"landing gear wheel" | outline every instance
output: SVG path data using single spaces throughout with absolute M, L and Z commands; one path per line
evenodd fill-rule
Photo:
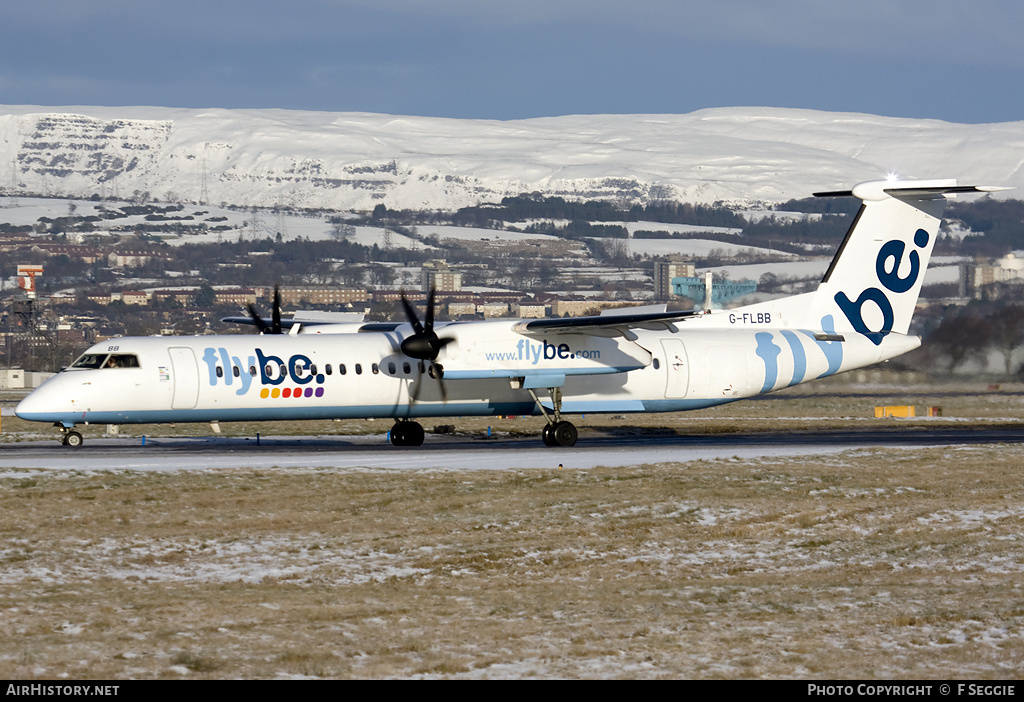
M 72 448 L 77 448 L 83 445 L 84 440 L 82 435 L 76 431 L 68 431 L 62 439 L 62 444 Z
M 550 424 L 545 424 L 542 430 L 542 439 L 545 446 L 552 447 L 556 446 L 554 435 L 554 425 Z
M 555 446 L 568 447 L 574 446 L 578 437 L 578 433 L 576 427 L 571 423 L 567 421 L 562 421 L 555 424 L 551 432 Z
M 398 421 L 392 428 L 390 434 L 391 443 L 396 446 L 419 446 L 423 444 L 425 436 L 425 432 L 422 426 L 416 422 L 406 421 Z

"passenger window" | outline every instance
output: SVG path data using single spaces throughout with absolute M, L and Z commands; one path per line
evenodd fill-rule
M 378 364 L 374 363 L 371 366 L 372 373 L 375 374 L 379 374 L 380 370 Z
M 250 366 L 249 369 L 249 374 L 254 377 L 255 377 L 257 373 L 256 368 L 255 366 Z
M 396 364 L 393 362 L 389 362 L 388 366 L 388 370 L 389 374 L 394 375 L 396 374 Z
M 332 368 L 331 364 L 326 364 L 325 367 L 325 374 L 329 376 L 332 375 Z
M 358 364 L 355 364 L 355 372 L 357 375 L 362 373 L 362 369 L 361 364 L 356 363 Z
M 317 367 L 315 364 L 311 364 L 309 370 L 310 370 L 310 374 L 313 376 L 317 375 Z
M 233 366 L 232 371 L 235 378 L 240 377 L 241 371 L 239 367 L 237 366 Z
M 657 371 L 660 367 L 660 362 L 658 358 L 654 358 L 653 361 L 653 368 Z
M 284 378 L 287 374 L 287 368 L 284 364 L 280 364 L 280 376 L 278 376 Z
M 339 372 L 342 376 L 347 374 L 347 369 L 345 364 L 339 364 Z
M 404 361 L 403 366 L 403 371 L 405 375 L 409 375 L 411 372 L 411 367 L 409 363 Z
M 224 374 L 224 368 L 220 366 L 216 366 L 216 375 L 218 378 L 222 378 Z
M 271 378 L 273 375 L 273 367 L 269 364 L 268 363 L 265 367 L 265 373 L 268 378 Z

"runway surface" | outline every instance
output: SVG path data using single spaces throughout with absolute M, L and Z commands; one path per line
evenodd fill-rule
M 0 444 L 0 471 L 8 477 L 19 469 L 81 471 L 123 470 L 162 471 L 288 468 L 398 470 L 448 469 L 462 470 L 556 469 L 560 466 L 570 469 L 771 456 L 823 455 L 858 449 L 1024 443 L 1024 425 L 1005 422 L 964 427 L 940 425 L 765 433 L 760 432 L 683 436 L 670 433 L 637 435 L 584 435 L 573 448 L 547 448 L 535 437 L 428 436 L 423 447 L 397 449 L 386 442 L 385 435 L 262 437 L 258 446 L 255 438 L 198 437 L 194 438 L 146 438 L 87 437 L 85 446 L 71 450 L 54 440 Z

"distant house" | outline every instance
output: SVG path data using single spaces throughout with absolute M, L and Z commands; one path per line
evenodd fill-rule
M 441 260 L 427 261 L 422 268 L 421 277 L 421 291 L 426 292 L 432 290 L 457 292 L 462 290 L 462 273 L 451 270 L 445 261 Z
M 194 305 L 196 295 L 198 291 L 196 288 L 179 288 L 175 289 L 152 290 L 151 297 L 153 304 L 158 304 L 165 303 L 172 300 L 183 307 L 189 307 Z
M 486 318 L 500 317 L 508 315 L 509 309 L 509 305 L 504 302 L 487 301 L 489 302 L 483 302 L 477 305 L 477 312 Z
M 303 286 L 280 286 L 279 290 L 283 305 L 294 306 L 302 303 L 324 305 L 341 305 L 356 302 L 366 302 L 369 298 L 366 288 L 355 288 L 324 285 L 305 285 Z M 253 291 L 264 299 L 273 300 L 273 287 L 263 287 Z
M 172 254 L 165 252 L 129 250 L 111 252 L 107 258 L 109 266 L 118 268 L 131 267 L 136 267 L 148 264 L 150 261 L 157 260 L 169 261 L 173 259 Z
M 679 277 L 692 277 L 696 275 L 695 266 L 692 262 L 684 261 L 677 254 L 666 260 L 655 261 L 653 270 L 654 286 L 654 298 L 658 300 L 669 300 L 673 292 L 672 285 L 673 279 Z
M 621 307 L 623 304 L 621 300 L 603 300 L 575 297 L 571 298 L 553 300 L 551 304 L 551 316 L 556 317 L 573 317 L 584 316 L 608 308 Z
M 250 304 L 255 304 L 257 300 L 257 295 L 255 290 L 251 288 L 234 287 L 230 288 L 215 288 L 215 304 L 222 305 L 232 304 L 242 306 Z
M 113 298 L 111 293 L 107 292 L 94 292 L 92 293 L 87 293 L 86 298 L 91 302 L 105 305 L 110 303 Z
M 126 305 L 146 305 L 149 301 L 149 297 L 146 292 L 138 291 L 124 291 L 119 293 L 121 301 Z
M 962 263 L 960 274 L 960 296 L 981 298 L 985 287 L 997 283 L 1015 283 L 1024 282 L 1024 259 L 1015 252 L 991 262 L 974 261 Z
M 520 318 L 532 319 L 545 317 L 547 313 L 547 307 L 544 303 L 532 298 L 525 298 L 513 303 L 511 307 L 512 314 Z
M 448 305 L 448 314 L 451 319 L 457 319 L 465 315 L 476 315 L 476 303 L 472 301 L 460 301 L 458 302 L 450 302 Z
M 78 245 L 49 243 L 45 243 L 32 244 L 31 251 L 41 253 L 46 256 L 66 255 L 70 258 L 76 258 L 80 259 L 86 263 L 94 263 L 102 258 L 102 252 L 91 247 Z

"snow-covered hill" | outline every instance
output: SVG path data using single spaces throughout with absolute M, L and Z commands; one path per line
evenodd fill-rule
M 451 209 L 524 192 L 639 202 L 666 198 L 692 202 L 733 201 L 775 202 L 895 174 L 905 178 L 951 177 L 966 182 L 1024 187 L 1024 122 L 974 125 L 789 109 L 757 108 L 710 109 L 684 115 L 593 115 L 502 121 L 405 117 L 359 113 L 329 113 L 274 110 L 194 110 L 148 107 L 0 107 L 0 190 L 79 198 L 95 195 L 129 198 L 144 191 L 159 199 L 252 206 L 285 206 L 367 210 L 382 202 L 392 208 Z

